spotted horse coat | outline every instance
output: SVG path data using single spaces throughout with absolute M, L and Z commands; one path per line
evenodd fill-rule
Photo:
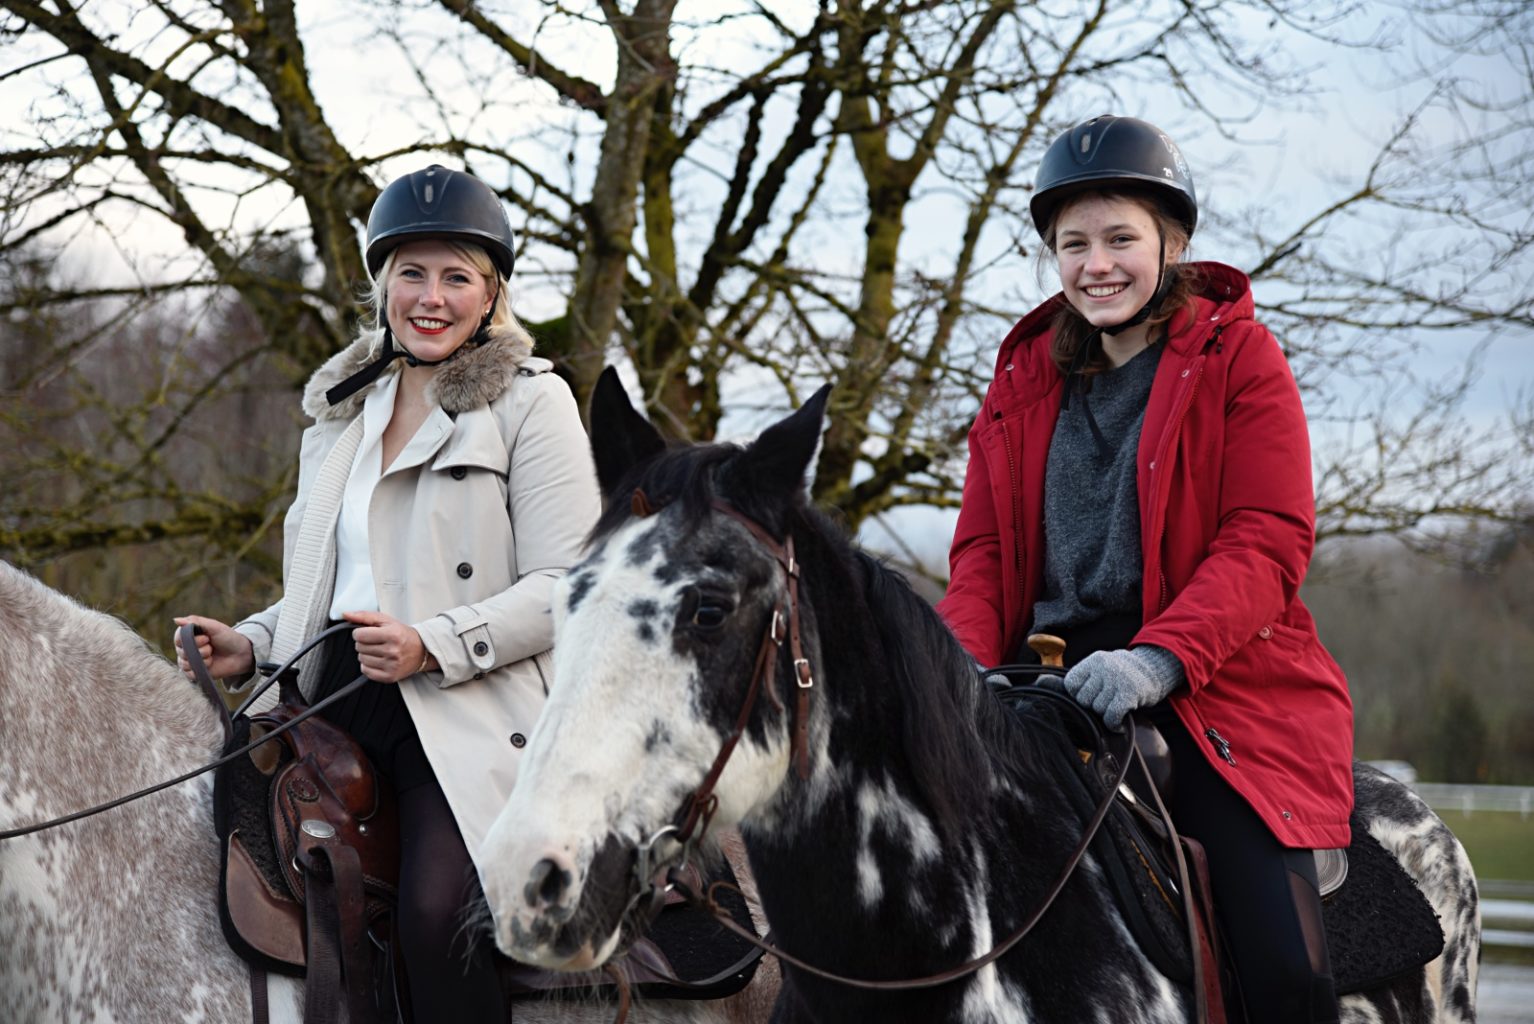
M 825 392 L 747 446 L 667 447 L 631 406 L 610 370 L 594 395 L 591 433 L 606 506 L 584 558 L 555 589 L 556 671 L 559 682 L 530 741 L 522 774 L 482 853 L 503 951 L 552 968 L 589 969 L 615 954 L 636 922 L 630 902 L 641 884 L 631 866 L 644 848 L 665 864 L 685 852 L 668 832 L 736 724 L 764 633 L 787 597 L 785 577 L 773 555 L 721 502 L 796 546 L 804 649 L 814 672 L 807 726 L 808 776 L 793 765 L 795 673 L 785 644 L 774 663 L 774 692 L 754 702 L 738 746 L 718 778 L 712 828 L 739 824 L 778 945 L 809 963 L 853 978 L 900 979 L 934 974 L 986 953 L 1034 910 L 1077 841 L 1080 826 L 1055 781 L 1060 764 L 1039 754 L 1044 719 L 1018 728 L 974 678 L 971 663 L 935 614 L 891 571 L 852 546 L 828 520 L 805 505 L 803 481 L 819 437 Z M 999 961 L 944 987 L 890 994 L 848 988 L 787 965 L 774 1021 L 989 1022 L 1178 1022 L 1190 1019 L 1192 1000 L 1147 961 L 1116 911 L 1099 864 L 1089 855 L 1035 930 Z M 1389 990 L 1343 1000 L 1345 1021 L 1471 1021 L 1478 936 L 1473 878 L 1459 843 L 1409 792 L 1375 775 L 1358 792 L 1370 829 L 1424 888 L 1445 922 L 1445 956 Z
M 219 860 L 207 776 L 113 810 L 24 838 L 0 841 L 0 1022 L 7 1024 L 192 1024 L 244 1024 L 251 1020 L 248 974 L 220 932 L 215 891 Z M 82 809 L 196 767 L 217 756 L 222 726 L 195 686 L 120 621 L 79 605 L 0 560 L 0 832 Z M 756 983 L 729 1001 L 694 1003 L 654 1000 L 637 1005 L 629 1020 L 683 1024 L 729 1024 L 766 1018 Z M 513 1010 L 517 1023 L 609 1024 L 614 1012 L 608 1004 L 548 1005 L 518 1003 Z M 299 981 L 273 976 L 269 992 L 272 1024 L 295 1024 L 302 1019 L 303 989 Z

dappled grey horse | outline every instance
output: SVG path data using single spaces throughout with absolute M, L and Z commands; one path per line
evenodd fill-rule
M 246 966 L 231 952 L 220 929 L 216 894 L 219 854 L 212 821 L 210 776 L 206 776 L 81 821 L 0 843 L 0 1021 L 33 1024 L 103 1020 L 126 1022 L 200 1021 L 212 1024 L 242 1024 L 252 1019 Z M 120 621 L 79 605 L 4 562 L 0 562 L 0 831 L 64 815 L 193 769 L 218 755 L 223 731 L 215 712 L 192 683 Z M 720 1002 L 639 1001 L 631 1021 L 726 1023 L 760 1018 L 755 984 L 740 995 Z M 517 1004 L 515 1020 L 601 1024 L 614 1020 L 610 1005 Z M 303 986 L 287 978 L 271 978 L 272 1022 L 301 1020 Z
M 648 880 L 630 864 L 659 868 L 707 847 L 713 828 L 740 825 L 777 944 L 812 965 L 863 980 L 920 979 L 986 955 L 1038 908 L 1083 828 L 1060 783 L 1072 753 L 1051 760 L 1047 720 L 1010 715 L 979 683 L 968 658 L 934 613 L 897 575 L 850 544 L 839 527 L 807 506 L 803 482 L 821 430 L 825 392 L 747 446 L 667 446 L 631 406 L 610 370 L 593 397 L 591 435 L 606 506 L 586 555 L 555 591 L 557 686 L 534 732 L 509 806 L 486 840 L 486 894 L 496 911 L 501 949 L 523 960 L 555 968 L 590 969 L 620 949 Z M 1131 936 L 1098 862 L 1089 854 L 1039 924 L 1001 959 L 940 987 L 894 993 L 859 990 L 787 965 L 775 1021 L 982 1022 L 1185 1021 L 1193 998 L 1159 972 Z M 1362 767 L 1355 775 L 1359 820 L 1422 889 L 1441 921 L 1443 954 L 1383 988 L 1343 998 L 1345 1021 L 1472 1021 L 1480 929 L 1474 878 L 1460 843 L 1411 791 Z

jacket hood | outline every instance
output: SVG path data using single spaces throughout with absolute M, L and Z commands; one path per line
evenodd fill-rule
M 1184 355 L 1202 344 L 1208 331 L 1197 329 L 1203 325 L 1253 319 L 1255 307 L 1247 274 L 1227 265 L 1208 261 L 1185 264 L 1201 275 L 1201 286 L 1195 298 L 1195 310 L 1191 316 L 1185 311 L 1174 316 L 1168 327 L 1169 347 Z M 1066 300 L 1062 292 L 1056 294 L 1028 314 L 1014 326 L 999 349 L 995 371 L 997 377 L 1010 376 L 1016 381 L 1016 374 L 1005 374 L 1009 368 L 1021 365 L 1032 390 L 1040 397 L 1060 381 L 1061 375 L 1049 354 L 1050 323 Z
M 457 414 L 492 402 L 508 388 L 522 366 L 530 361 L 541 365 L 547 361 L 531 357 L 532 339 L 519 324 L 498 331 L 495 339 L 476 348 L 461 350 L 457 357 L 438 367 L 426 391 L 427 398 L 436 402 L 446 413 Z M 304 412 L 316 420 L 349 419 L 358 414 L 376 381 L 332 407 L 326 399 L 326 392 L 376 359 L 372 333 L 368 333 L 329 359 L 312 375 L 305 387 L 302 405 Z M 400 372 L 400 363 L 394 363 L 384 374 Z

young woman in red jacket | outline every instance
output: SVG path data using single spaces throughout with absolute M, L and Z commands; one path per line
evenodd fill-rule
M 1038 172 L 1030 213 L 1058 265 L 1063 291 L 1015 325 L 1001 346 L 992 383 L 969 437 L 970 459 L 950 561 L 952 582 L 938 610 L 980 665 L 1032 660 L 1023 638 L 1036 631 L 1067 639 L 1065 689 L 1117 728 L 1128 710 L 1159 725 L 1172 749 L 1177 775 L 1173 819 L 1208 849 L 1214 891 L 1251 1021 L 1336 1021 L 1312 849 L 1349 845 L 1353 715 L 1345 681 L 1298 596 L 1314 543 L 1314 502 L 1307 427 L 1296 384 L 1275 338 L 1256 320 L 1247 277 L 1222 264 L 1183 262 L 1199 214 L 1192 180 L 1178 148 L 1153 125 L 1131 118 L 1104 116 L 1080 124 L 1052 143 Z

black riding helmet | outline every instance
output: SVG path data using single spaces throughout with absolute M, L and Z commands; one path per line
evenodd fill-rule
M 1037 173 L 1029 210 L 1040 237 L 1044 239 L 1062 203 L 1084 191 L 1123 189 L 1151 197 L 1192 236 L 1196 226 L 1199 207 L 1189 169 L 1177 146 L 1157 127 L 1139 119 L 1104 114 L 1081 123 L 1056 138 L 1047 149 Z M 1166 239 L 1158 222 L 1159 257 L 1157 282 L 1149 301 L 1123 323 L 1101 327 L 1081 344 L 1066 374 L 1067 384 L 1062 393 L 1062 407 L 1068 408 L 1073 387 L 1081 393 L 1086 422 L 1104 459 L 1112 455 L 1092 412 L 1081 375 L 1094 341 L 1104 334 L 1112 336 L 1139 325 L 1156 313 L 1171 291 L 1177 271 L 1165 264 Z
M 435 164 L 392 181 L 378 197 L 369 216 L 365 257 L 369 274 L 376 278 L 389 253 L 405 242 L 424 239 L 438 239 L 475 244 L 484 249 L 502 277 L 510 279 L 514 263 L 512 230 L 499 197 L 483 182 L 469 174 Z
M 1086 120 L 1058 137 L 1047 150 L 1037 172 L 1030 210 L 1037 231 L 1043 238 L 1061 202 L 1082 191 L 1126 187 L 1152 195 L 1192 235 L 1197 222 L 1198 208 L 1193 182 L 1186 163 L 1176 145 L 1158 127 L 1136 118 L 1105 115 Z
M 1190 238 L 1197 224 L 1197 199 L 1187 165 L 1176 145 L 1155 126 L 1135 118 L 1103 115 L 1081 123 L 1055 139 L 1045 153 L 1037 174 L 1030 210 L 1037 230 L 1044 239 L 1062 202 L 1084 191 L 1122 189 L 1150 196 L 1183 226 Z M 1175 269 L 1169 273 L 1165 265 L 1165 238 L 1158 225 L 1161 252 L 1159 280 L 1149 301 L 1132 317 L 1123 323 L 1099 328 L 1099 332 L 1114 335 L 1142 323 L 1157 311 L 1172 287 Z M 1088 346 L 1082 345 L 1083 358 Z
M 504 209 L 496 193 L 474 176 L 435 164 L 395 180 L 378 197 L 369 216 L 365 257 L 368 270 L 375 281 L 391 251 L 407 242 L 432 239 L 476 245 L 486 252 L 503 282 L 510 278 L 513 268 L 513 234 Z M 456 358 L 466 351 L 489 341 L 492 313 L 487 312 L 474 335 L 455 351 L 440 360 L 422 360 L 402 347 L 396 348 L 393 334 L 385 320 L 381 355 L 326 392 L 327 400 L 332 407 L 375 381 L 394 359 L 403 358 L 412 366 L 437 366 Z

